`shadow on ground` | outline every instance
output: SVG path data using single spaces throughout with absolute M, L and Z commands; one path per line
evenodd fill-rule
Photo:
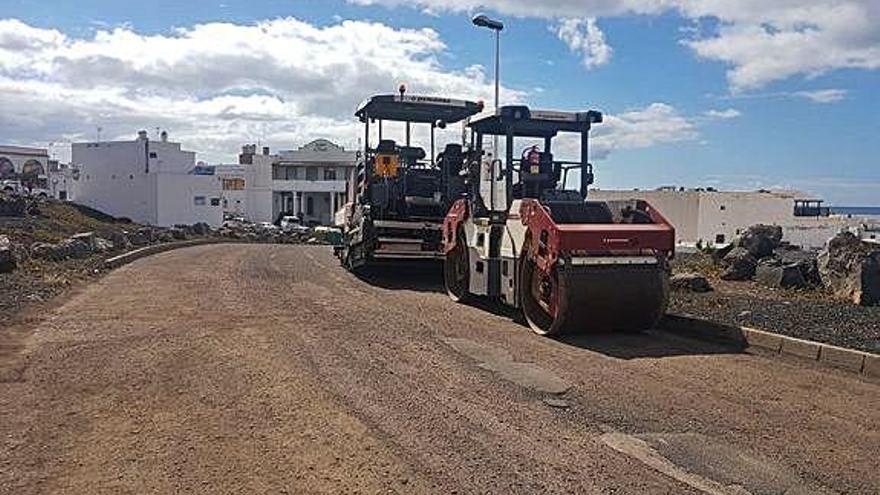
M 671 334 L 663 331 L 662 322 L 658 329 L 635 333 L 586 333 L 560 336 L 555 340 L 567 345 L 621 359 L 656 358 L 695 355 L 734 354 L 743 352 L 743 346 L 738 344 L 705 341 Z M 445 293 L 442 268 L 442 263 L 434 261 L 419 261 L 405 263 L 381 264 L 360 270 L 356 275 L 362 281 L 376 287 L 392 290 L 408 290 L 422 292 Z M 531 331 L 521 312 L 505 305 L 483 298 L 473 298 L 468 305 L 494 315 L 508 318 L 525 332 Z M 450 301 L 450 305 L 456 304 Z
M 435 261 L 416 261 L 402 262 L 397 261 L 393 263 L 385 263 L 372 265 L 356 271 L 355 276 L 362 281 L 376 287 L 392 290 L 407 290 L 423 292 L 445 293 L 443 277 L 443 266 L 441 262 Z
M 661 328 L 637 333 L 590 333 L 562 336 L 556 339 L 565 344 L 620 359 L 657 358 L 696 355 L 735 354 L 744 352 L 744 347 L 740 344 L 711 342 L 669 334 Z

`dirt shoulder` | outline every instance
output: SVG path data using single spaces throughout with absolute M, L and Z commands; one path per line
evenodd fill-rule
M 682 291 L 673 291 L 669 312 L 690 315 L 732 325 L 747 326 L 794 337 L 880 354 L 880 306 L 867 307 L 833 299 L 829 294 L 820 290 L 807 291 L 790 289 L 776 289 L 765 287 L 753 281 L 724 281 L 719 278 L 720 272 L 705 255 L 684 255 L 678 257 L 673 270 L 678 273 L 697 272 L 707 277 L 714 288 L 713 292 L 701 293 Z

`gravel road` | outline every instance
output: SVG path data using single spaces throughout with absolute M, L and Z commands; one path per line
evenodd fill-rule
M 880 493 L 880 385 L 800 360 L 750 354 L 655 332 L 636 335 L 582 336 L 561 341 L 535 337 L 509 314 L 494 308 L 454 305 L 442 292 L 439 278 L 425 266 L 360 279 L 341 270 L 327 248 L 273 245 L 213 245 L 174 251 L 141 260 L 113 272 L 71 296 L 29 328 L 0 328 L 0 494 L 74 493 L 483 493 L 750 494 Z

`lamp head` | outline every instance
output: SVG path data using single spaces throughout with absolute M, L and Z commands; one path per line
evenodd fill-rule
M 476 26 L 480 27 L 484 27 L 496 31 L 501 31 L 505 28 L 502 22 L 494 20 L 483 14 L 479 14 L 472 19 L 472 23 Z

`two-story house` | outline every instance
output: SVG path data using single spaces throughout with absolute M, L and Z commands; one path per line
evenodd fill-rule
M 277 222 L 282 215 L 293 215 L 301 217 L 304 222 L 316 224 L 332 224 L 335 212 L 343 206 L 347 198 L 351 175 L 355 169 L 357 153 L 343 148 L 325 139 L 317 139 L 295 150 L 282 151 L 273 155 L 264 147 L 259 154 L 256 145 L 243 145 L 238 165 L 218 166 L 218 174 L 222 176 L 224 205 L 227 213 L 243 217 L 254 222 Z

